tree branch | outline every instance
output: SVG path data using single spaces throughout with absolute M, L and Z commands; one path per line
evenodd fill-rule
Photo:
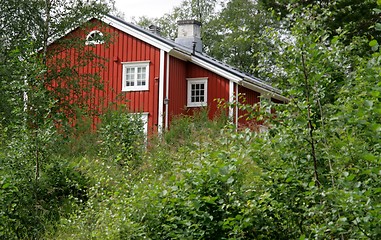
M 315 147 L 314 132 L 314 128 L 312 123 L 311 114 L 310 92 L 310 90 L 308 82 L 308 74 L 305 62 L 305 55 L 303 51 L 302 56 L 302 63 L 304 78 L 306 89 L 306 94 L 307 110 L 308 120 L 309 134 L 311 141 L 310 143 L 311 147 L 311 154 L 313 158 L 314 164 L 314 171 L 315 185 L 319 188 L 321 184 L 319 180 L 319 177 L 317 169 L 317 161 Z

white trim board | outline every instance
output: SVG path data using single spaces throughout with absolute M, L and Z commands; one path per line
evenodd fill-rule
M 107 24 L 120 30 L 151 45 L 167 52 L 168 52 L 173 49 L 173 47 L 167 44 L 163 43 L 163 42 L 148 35 L 143 32 L 130 27 L 124 23 L 117 20 L 108 16 L 104 16 L 101 20 Z

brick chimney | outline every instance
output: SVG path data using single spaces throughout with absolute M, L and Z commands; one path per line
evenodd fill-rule
M 197 51 L 198 52 L 202 52 L 202 48 L 203 48 L 202 44 L 201 35 L 201 22 L 194 20 L 181 20 L 177 22 L 178 24 L 178 36 L 175 40 L 175 42 L 188 48 L 193 50 L 193 52 Z

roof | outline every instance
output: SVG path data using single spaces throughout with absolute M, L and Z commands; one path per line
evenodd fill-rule
M 167 52 L 171 55 L 181 59 L 189 61 L 224 77 L 243 86 L 283 101 L 288 101 L 287 97 L 284 97 L 279 89 L 273 87 L 269 84 L 258 78 L 244 72 L 243 72 L 236 68 L 211 57 L 204 53 L 195 52 L 191 49 L 176 43 L 172 40 L 163 37 L 133 24 L 111 15 L 107 15 L 101 20 L 104 22 L 124 32 Z

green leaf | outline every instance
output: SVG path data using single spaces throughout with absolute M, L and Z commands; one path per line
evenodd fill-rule
M 355 177 L 355 176 L 356 175 L 352 174 L 350 175 L 346 178 L 348 181 L 352 181 Z
M 288 177 L 286 180 L 287 183 L 291 182 L 293 179 L 293 177 Z
M 368 153 L 363 155 L 364 160 L 371 162 L 375 161 L 376 160 L 376 156 L 375 156 L 372 154 Z
M 232 184 L 234 182 L 234 178 L 233 177 L 229 177 L 228 181 L 227 179 L 227 184 Z
M 369 42 L 369 46 L 372 47 L 378 46 L 378 44 L 377 40 L 373 39 L 375 40 L 373 40 Z
M 365 99 L 364 104 L 366 107 L 371 107 L 369 108 L 373 107 L 373 103 L 374 105 L 373 101 L 367 100 L 366 101 Z
M 381 31 L 381 23 L 376 23 L 375 25 L 375 29 L 378 31 Z M 378 9 L 380 12 L 381 14 L 381 10 Z

